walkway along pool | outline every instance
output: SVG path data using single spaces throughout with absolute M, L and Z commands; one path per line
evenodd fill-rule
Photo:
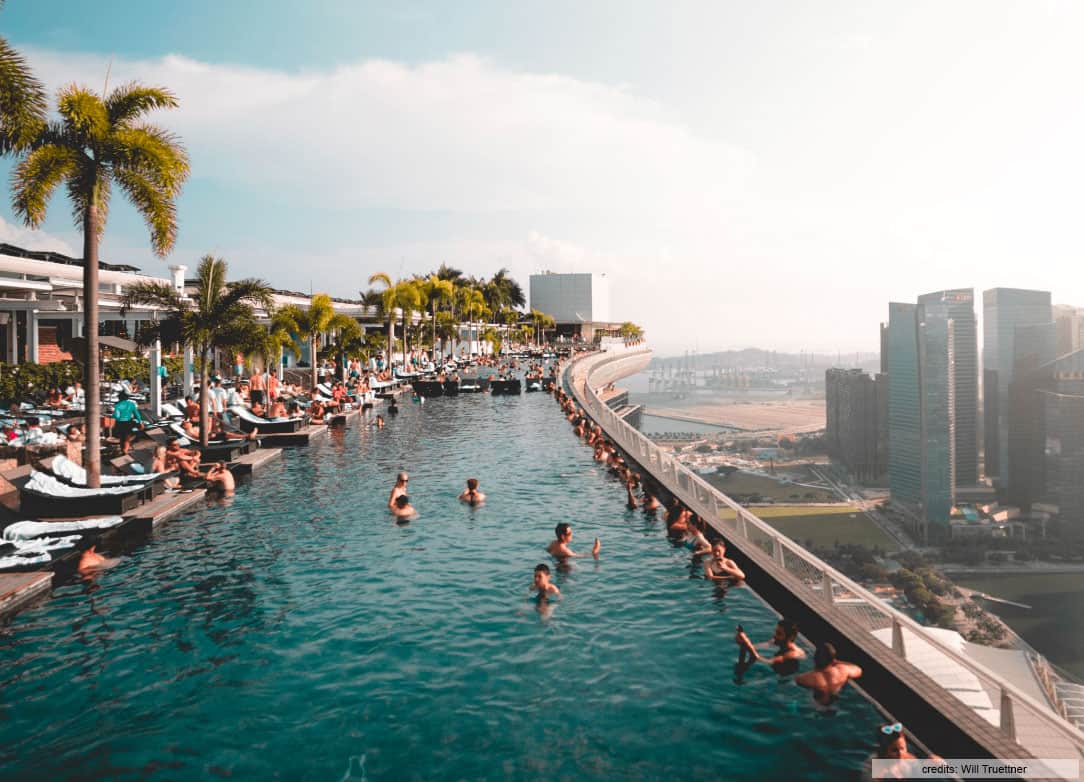
M 91 585 L 75 583 L 56 589 L 52 600 L 15 618 L 0 638 L 3 701 L 0 707 L 0 778 L 341 780 L 355 757 L 368 779 L 846 779 L 858 775 L 869 756 L 879 715 L 857 692 L 845 690 L 835 716 L 818 716 L 807 693 L 760 665 L 733 684 L 734 626 L 741 622 L 756 642 L 768 639 L 777 618 L 746 588 L 717 593 L 687 552 L 668 543 L 662 521 L 625 509 L 623 492 L 575 438 L 548 394 L 513 397 L 466 396 L 405 405 L 382 431 L 358 423 L 313 446 L 289 452 L 226 505 L 208 507 L 168 525 Z M 575 549 L 586 551 L 596 533 L 603 540 L 602 556 L 555 575 L 564 596 L 548 619 L 527 598 L 531 577 L 558 520 L 573 523 Z M 422 515 L 405 527 L 394 524 L 384 506 L 395 474 L 410 471 L 409 495 Z M 479 476 L 488 504 L 472 510 L 455 501 L 466 477 Z

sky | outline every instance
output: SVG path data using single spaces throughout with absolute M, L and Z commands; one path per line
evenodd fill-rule
M 259 276 L 281 288 L 355 297 L 377 270 L 395 277 L 428 272 L 444 262 L 481 276 L 506 266 L 523 285 L 539 270 L 605 273 L 610 280 L 612 317 L 636 321 L 660 353 L 749 347 L 830 352 L 876 350 L 889 302 L 944 288 L 1004 286 L 1052 290 L 1056 302 L 1083 305 L 1084 203 L 1084 4 L 1060 1 L 906 2 L 489 2 L 365 3 L 348 0 L 140 0 L 7 0 L 0 12 L 0 30 L 52 90 L 73 81 L 98 90 L 132 80 L 170 87 L 182 105 L 152 118 L 183 138 L 193 169 L 178 206 L 181 233 L 171 256 L 157 259 L 136 211 L 115 196 L 101 248 L 101 259 L 164 275 L 171 262 L 194 266 L 205 253 L 224 256 L 234 277 Z M 72 252 L 82 246 L 65 198 L 57 195 L 41 232 L 29 232 L 0 205 L 0 241 Z

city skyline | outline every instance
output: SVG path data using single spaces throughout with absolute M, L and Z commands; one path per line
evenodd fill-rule
M 353 296 L 374 270 L 394 275 L 447 262 L 477 275 L 506 265 L 521 282 L 540 270 L 608 273 L 615 318 L 640 321 L 661 353 L 751 347 L 827 352 L 875 349 L 882 302 L 949 287 L 1013 286 L 1053 290 L 1058 303 L 1084 302 L 1084 277 L 1072 271 L 1084 245 L 1073 229 L 1084 119 L 1071 107 L 1084 9 L 1060 2 L 1025 10 L 1013 4 L 935 4 L 819 9 L 682 4 L 672 9 L 637 3 L 617 15 L 567 3 L 555 13 L 477 4 L 477 15 L 426 2 L 391 9 L 333 2 L 262 4 L 194 2 L 151 18 L 131 0 L 83 4 L 11 1 L 0 14 L 6 33 L 51 88 L 73 80 L 97 88 L 135 78 L 171 86 L 182 100 L 169 122 L 192 152 L 193 176 L 179 203 L 180 243 L 168 261 L 153 259 L 132 209 L 118 202 L 103 243 L 102 258 L 162 273 L 167 262 L 192 264 L 207 251 L 226 256 L 237 274 L 258 274 L 284 287 Z M 41 236 L 26 234 L 7 209 L 0 213 L 0 240 L 78 248 L 65 205 L 55 204 Z M 821 305 L 843 312 L 844 317 L 820 319 Z M 1006 47 L 1028 56 L 1004 58 Z

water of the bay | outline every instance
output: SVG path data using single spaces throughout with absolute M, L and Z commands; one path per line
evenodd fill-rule
M 807 694 L 761 665 L 733 684 L 734 626 L 741 622 L 756 641 L 769 638 L 777 618 L 747 589 L 716 592 L 686 550 L 669 544 L 660 520 L 625 509 L 623 491 L 593 460 L 544 393 L 516 397 L 467 396 L 410 404 L 381 431 L 359 422 L 308 448 L 289 450 L 223 505 L 210 505 L 172 522 L 140 545 L 118 553 L 122 561 L 92 584 L 72 583 L 55 588 L 51 601 L 17 616 L 0 634 L 0 779 L 341 780 L 351 765 L 368 779 L 632 779 L 837 780 L 859 774 L 873 744 L 878 715 L 857 692 L 846 690 L 834 716 L 818 716 Z M 555 575 L 564 596 L 547 618 L 528 598 L 529 579 L 558 520 L 574 523 L 574 547 L 585 551 L 596 534 L 603 540 L 602 556 Z M 410 470 L 409 493 L 421 516 L 407 526 L 396 526 L 386 511 L 387 493 L 399 469 Z M 472 474 L 490 499 L 478 510 L 463 506 L 454 498 Z

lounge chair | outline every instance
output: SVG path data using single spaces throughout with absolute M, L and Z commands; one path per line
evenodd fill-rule
M 62 482 L 78 488 L 87 488 L 87 474 L 86 469 L 61 454 L 42 461 L 41 465 L 47 473 L 51 474 Z M 166 476 L 153 473 L 139 475 L 100 475 L 101 486 L 143 486 L 153 489 L 153 495 L 160 494 L 164 487 L 162 483 Z
M 241 431 L 248 433 L 258 428 L 260 434 L 281 434 L 297 432 L 304 423 L 304 417 L 267 419 L 253 414 L 250 409 L 240 406 L 229 407 L 231 413 L 237 416 Z
M 229 461 L 241 454 L 246 454 L 251 451 L 254 441 L 246 439 L 212 440 L 207 446 L 202 446 L 198 441 L 189 437 L 182 427 L 176 423 L 171 423 L 167 429 L 170 434 L 179 438 L 182 446 L 195 449 L 207 456 L 213 456 L 215 460 Z M 226 454 L 233 453 L 227 459 Z
M 24 515 L 40 517 L 74 517 L 120 515 L 137 507 L 149 488 L 145 484 L 114 486 L 105 486 L 99 489 L 93 489 L 71 486 L 46 473 L 32 470 L 28 481 L 19 486 L 21 510 Z

